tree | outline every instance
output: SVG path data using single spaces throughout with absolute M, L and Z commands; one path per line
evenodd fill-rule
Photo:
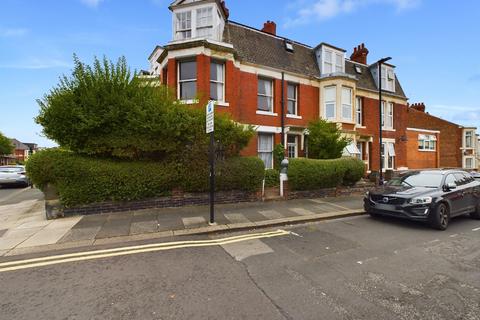
M 318 159 L 333 159 L 340 158 L 344 149 L 351 141 L 351 140 L 343 136 L 341 132 L 335 123 L 328 122 L 322 119 L 310 122 L 308 128 L 309 132 L 308 141 L 308 154 L 309 158 Z
M 14 146 L 11 141 L 10 139 L 5 136 L 0 132 L 0 155 L 8 155 L 12 154 L 14 150 Z
M 40 106 L 40 112 L 35 121 L 43 127 L 43 133 L 49 138 L 55 141 L 63 148 L 79 153 L 91 155 L 123 158 L 180 159 L 206 156 L 208 148 L 208 136 L 205 132 L 205 110 L 195 110 L 176 101 L 168 89 L 154 80 L 148 80 L 131 73 L 125 58 L 120 58 L 115 64 L 104 58 L 100 60 L 95 58 L 92 66 L 87 65 L 74 56 L 74 68 L 71 76 L 63 76 L 58 84 L 38 102 Z M 216 117 L 216 136 L 221 143 L 226 156 L 236 155 L 248 142 L 253 135 L 253 129 L 232 122 L 227 116 Z

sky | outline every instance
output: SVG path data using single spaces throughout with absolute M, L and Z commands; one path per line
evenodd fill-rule
M 480 126 L 480 1 L 474 0 L 226 0 L 231 20 L 259 28 L 268 20 L 277 22 L 277 34 L 313 46 L 325 42 L 346 49 L 348 58 L 356 45 L 364 42 L 370 53 L 367 61 L 372 62 L 389 55 L 410 103 L 425 102 L 428 112 L 464 126 Z M 148 56 L 157 44 L 162 45 L 171 40 L 171 16 L 168 8 L 169 0 L 0 0 L 0 132 L 24 142 L 33 142 L 46 147 L 56 144 L 42 136 L 41 129 L 33 120 L 40 110 L 36 101 L 57 84 L 60 76 L 71 72 L 73 53 L 77 54 L 83 62 L 90 63 L 94 56 L 105 56 L 113 61 L 124 55 L 133 70 L 148 69 Z

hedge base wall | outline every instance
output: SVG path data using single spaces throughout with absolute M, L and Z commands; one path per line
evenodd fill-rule
M 366 191 L 368 191 L 376 186 L 374 183 L 362 181 L 352 186 L 340 186 L 333 188 L 326 188 L 314 190 L 290 191 L 287 186 L 285 192 L 285 199 L 289 200 L 292 199 L 315 198 L 337 197 L 346 196 L 364 195 Z
M 47 208 L 47 217 L 49 209 L 60 210 L 60 214 L 51 213 L 51 217 L 64 216 L 85 215 L 111 213 L 148 209 L 202 205 L 209 205 L 209 193 L 193 193 L 173 192 L 173 196 L 125 202 L 107 202 L 88 205 L 69 208 L 65 208 L 51 207 Z M 220 204 L 243 202 L 249 202 L 262 201 L 261 192 L 231 191 L 216 192 L 215 203 Z

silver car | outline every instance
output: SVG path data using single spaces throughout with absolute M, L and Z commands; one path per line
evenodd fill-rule
M 0 166 L 0 187 L 9 186 L 24 186 L 26 187 L 30 185 L 30 181 L 26 175 L 25 166 Z

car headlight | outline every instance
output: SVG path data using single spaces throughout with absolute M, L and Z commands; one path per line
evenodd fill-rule
M 366 197 L 364 198 L 369 198 L 369 191 L 366 191 L 364 195 Z
M 417 197 L 410 200 L 411 205 L 412 204 L 428 204 L 432 203 L 432 197 Z

